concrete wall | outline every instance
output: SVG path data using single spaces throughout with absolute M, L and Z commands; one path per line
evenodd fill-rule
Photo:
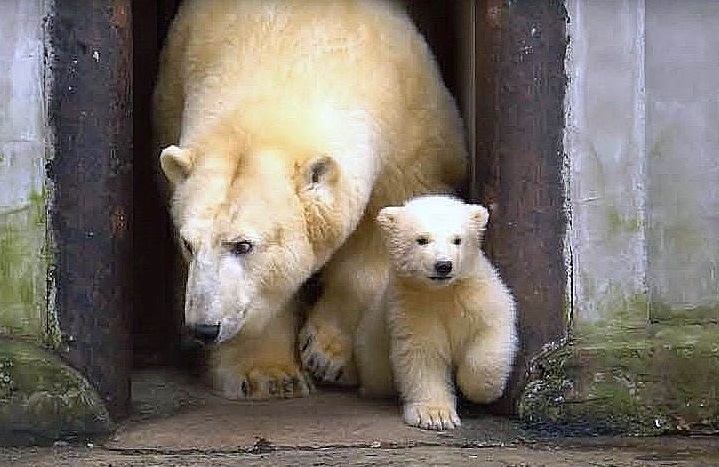
M 645 172 L 644 13 L 643 2 L 635 0 L 611 0 L 599 2 L 577 0 L 568 2 L 570 46 L 567 63 L 569 79 L 565 149 L 569 159 L 568 194 L 572 218 L 568 241 L 572 258 L 573 317 L 578 325 L 616 319 L 639 321 L 647 319 L 646 299 L 645 210 L 646 201 Z
M 41 338 L 47 326 L 46 287 L 49 252 L 46 248 L 45 162 L 47 131 L 45 110 L 44 57 L 44 39 L 43 20 L 47 6 L 44 0 L 7 0 L 0 3 L 0 111 L 0 333 Z
M 719 4 L 696 0 L 681 2 L 666 1 L 618 0 L 595 2 L 576 0 L 567 2 L 570 18 L 570 56 L 567 65 L 570 81 L 566 146 L 570 168 L 568 180 L 572 225 L 569 241 L 573 260 L 573 314 L 578 326 L 602 322 L 645 323 L 648 318 L 668 322 L 704 322 L 719 319 L 719 132 L 716 127 L 719 115 L 719 37 L 716 32 Z
M 566 0 L 570 41 L 566 64 L 569 81 L 565 104 L 566 206 L 572 217 L 564 248 L 570 269 L 567 294 L 572 321 L 568 341 L 536 359 L 519 407 L 522 419 L 565 433 L 569 431 L 613 433 L 623 431 L 643 433 L 714 432 L 719 428 L 719 350 L 716 337 L 719 333 L 719 131 L 719 36 L 715 35 L 719 8 L 717 2 L 656 0 Z
M 670 322 L 719 322 L 719 34 L 719 3 L 699 0 L 676 2 L 669 0 L 646 1 L 646 36 L 647 202 L 647 228 L 648 274 L 647 280 L 652 306 L 652 319 Z
M 105 434 L 110 430 L 110 419 L 102 399 L 82 375 L 67 365 L 42 343 L 58 349 L 59 332 L 50 294 L 54 287 L 50 280 L 50 267 L 55 260 L 50 249 L 47 209 L 51 190 L 46 178 L 45 165 L 52 156 L 51 143 L 46 107 L 48 101 L 46 81 L 49 70 L 45 58 L 47 41 L 45 20 L 53 8 L 52 0 L 2 0 L 0 4 L 0 143 L 0 366 L 3 375 L 0 381 L 0 445 L 50 442 L 84 432 L 89 438 L 98 433 Z

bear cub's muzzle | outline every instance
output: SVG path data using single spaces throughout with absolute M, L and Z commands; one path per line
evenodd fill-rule
M 444 281 L 452 278 L 451 273 L 453 269 L 453 265 L 452 261 L 444 260 L 439 260 L 434 265 L 434 275 L 430 276 L 430 279 L 437 281 Z

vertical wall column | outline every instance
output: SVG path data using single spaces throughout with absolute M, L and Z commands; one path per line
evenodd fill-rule
M 567 273 L 563 252 L 567 220 L 564 209 L 563 148 L 565 74 L 564 65 L 566 46 L 566 13 L 562 1 L 510 2 L 489 0 L 481 3 L 476 23 L 476 88 L 477 92 L 475 181 L 472 197 L 489 206 L 491 215 L 485 248 L 514 292 L 519 308 L 519 328 L 523 346 L 518 356 L 509 392 L 496 408 L 503 412 L 512 410 L 521 388 L 520 383 L 528 362 L 546 344 L 561 338 L 566 328 L 565 288 Z
M 573 219 L 570 237 L 572 247 L 573 273 L 574 323 L 577 330 L 614 323 L 629 327 L 644 327 L 648 317 L 646 290 L 645 215 L 646 194 L 645 181 L 644 1 L 609 0 L 601 3 L 569 1 L 567 7 L 571 16 L 569 66 L 570 80 L 567 113 L 566 149 L 569 155 L 569 195 Z
M 99 392 L 110 413 L 117 418 L 128 414 L 130 394 L 131 343 L 130 339 L 132 243 L 130 224 L 132 217 L 132 37 L 130 0 L 103 0 L 95 1 L 70 0 L 56 2 L 50 20 L 51 63 L 52 83 L 49 99 L 50 120 L 54 135 L 55 158 L 48 164 L 49 176 L 54 185 L 50 222 L 54 246 L 55 305 L 62 334 L 61 352 L 68 362 L 83 373 Z

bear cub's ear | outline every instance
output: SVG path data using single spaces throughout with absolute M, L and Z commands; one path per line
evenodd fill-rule
M 194 151 L 173 145 L 171 145 L 162 150 L 160 157 L 160 162 L 161 168 L 164 174 L 169 181 L 174 186 L 182 182 L 188 178 L 193 169 L 195 161 Z
M 480 232 L 484 230 L 488 222 L 489 218 L 489 212 L 484 206 L 476 204 L 468 205 L 469 217 L 472 227 L 476 232 Z
M 398 221 L 398 218 L 402 209 L 401 207 L 392 206 L 388 206 L 380 210 L 376 220 L 381 229 L 387 232 L 391 231 L 395 229 Z

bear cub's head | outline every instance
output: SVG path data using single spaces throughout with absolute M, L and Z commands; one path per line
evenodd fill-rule
M 376 219 L 383 233 L 393 272 L 400 277 L 416 279 L 422 283 L 434 286 L 445 286 L 472 275 L 478 260 L 482 254 L 480 249 L 483 235 L 489 216 L 487 209 L 480 205 L 467 204 L 456 198 L 445 195 L 432 195 L 413 198 L 400 207 L 383 207 Z

